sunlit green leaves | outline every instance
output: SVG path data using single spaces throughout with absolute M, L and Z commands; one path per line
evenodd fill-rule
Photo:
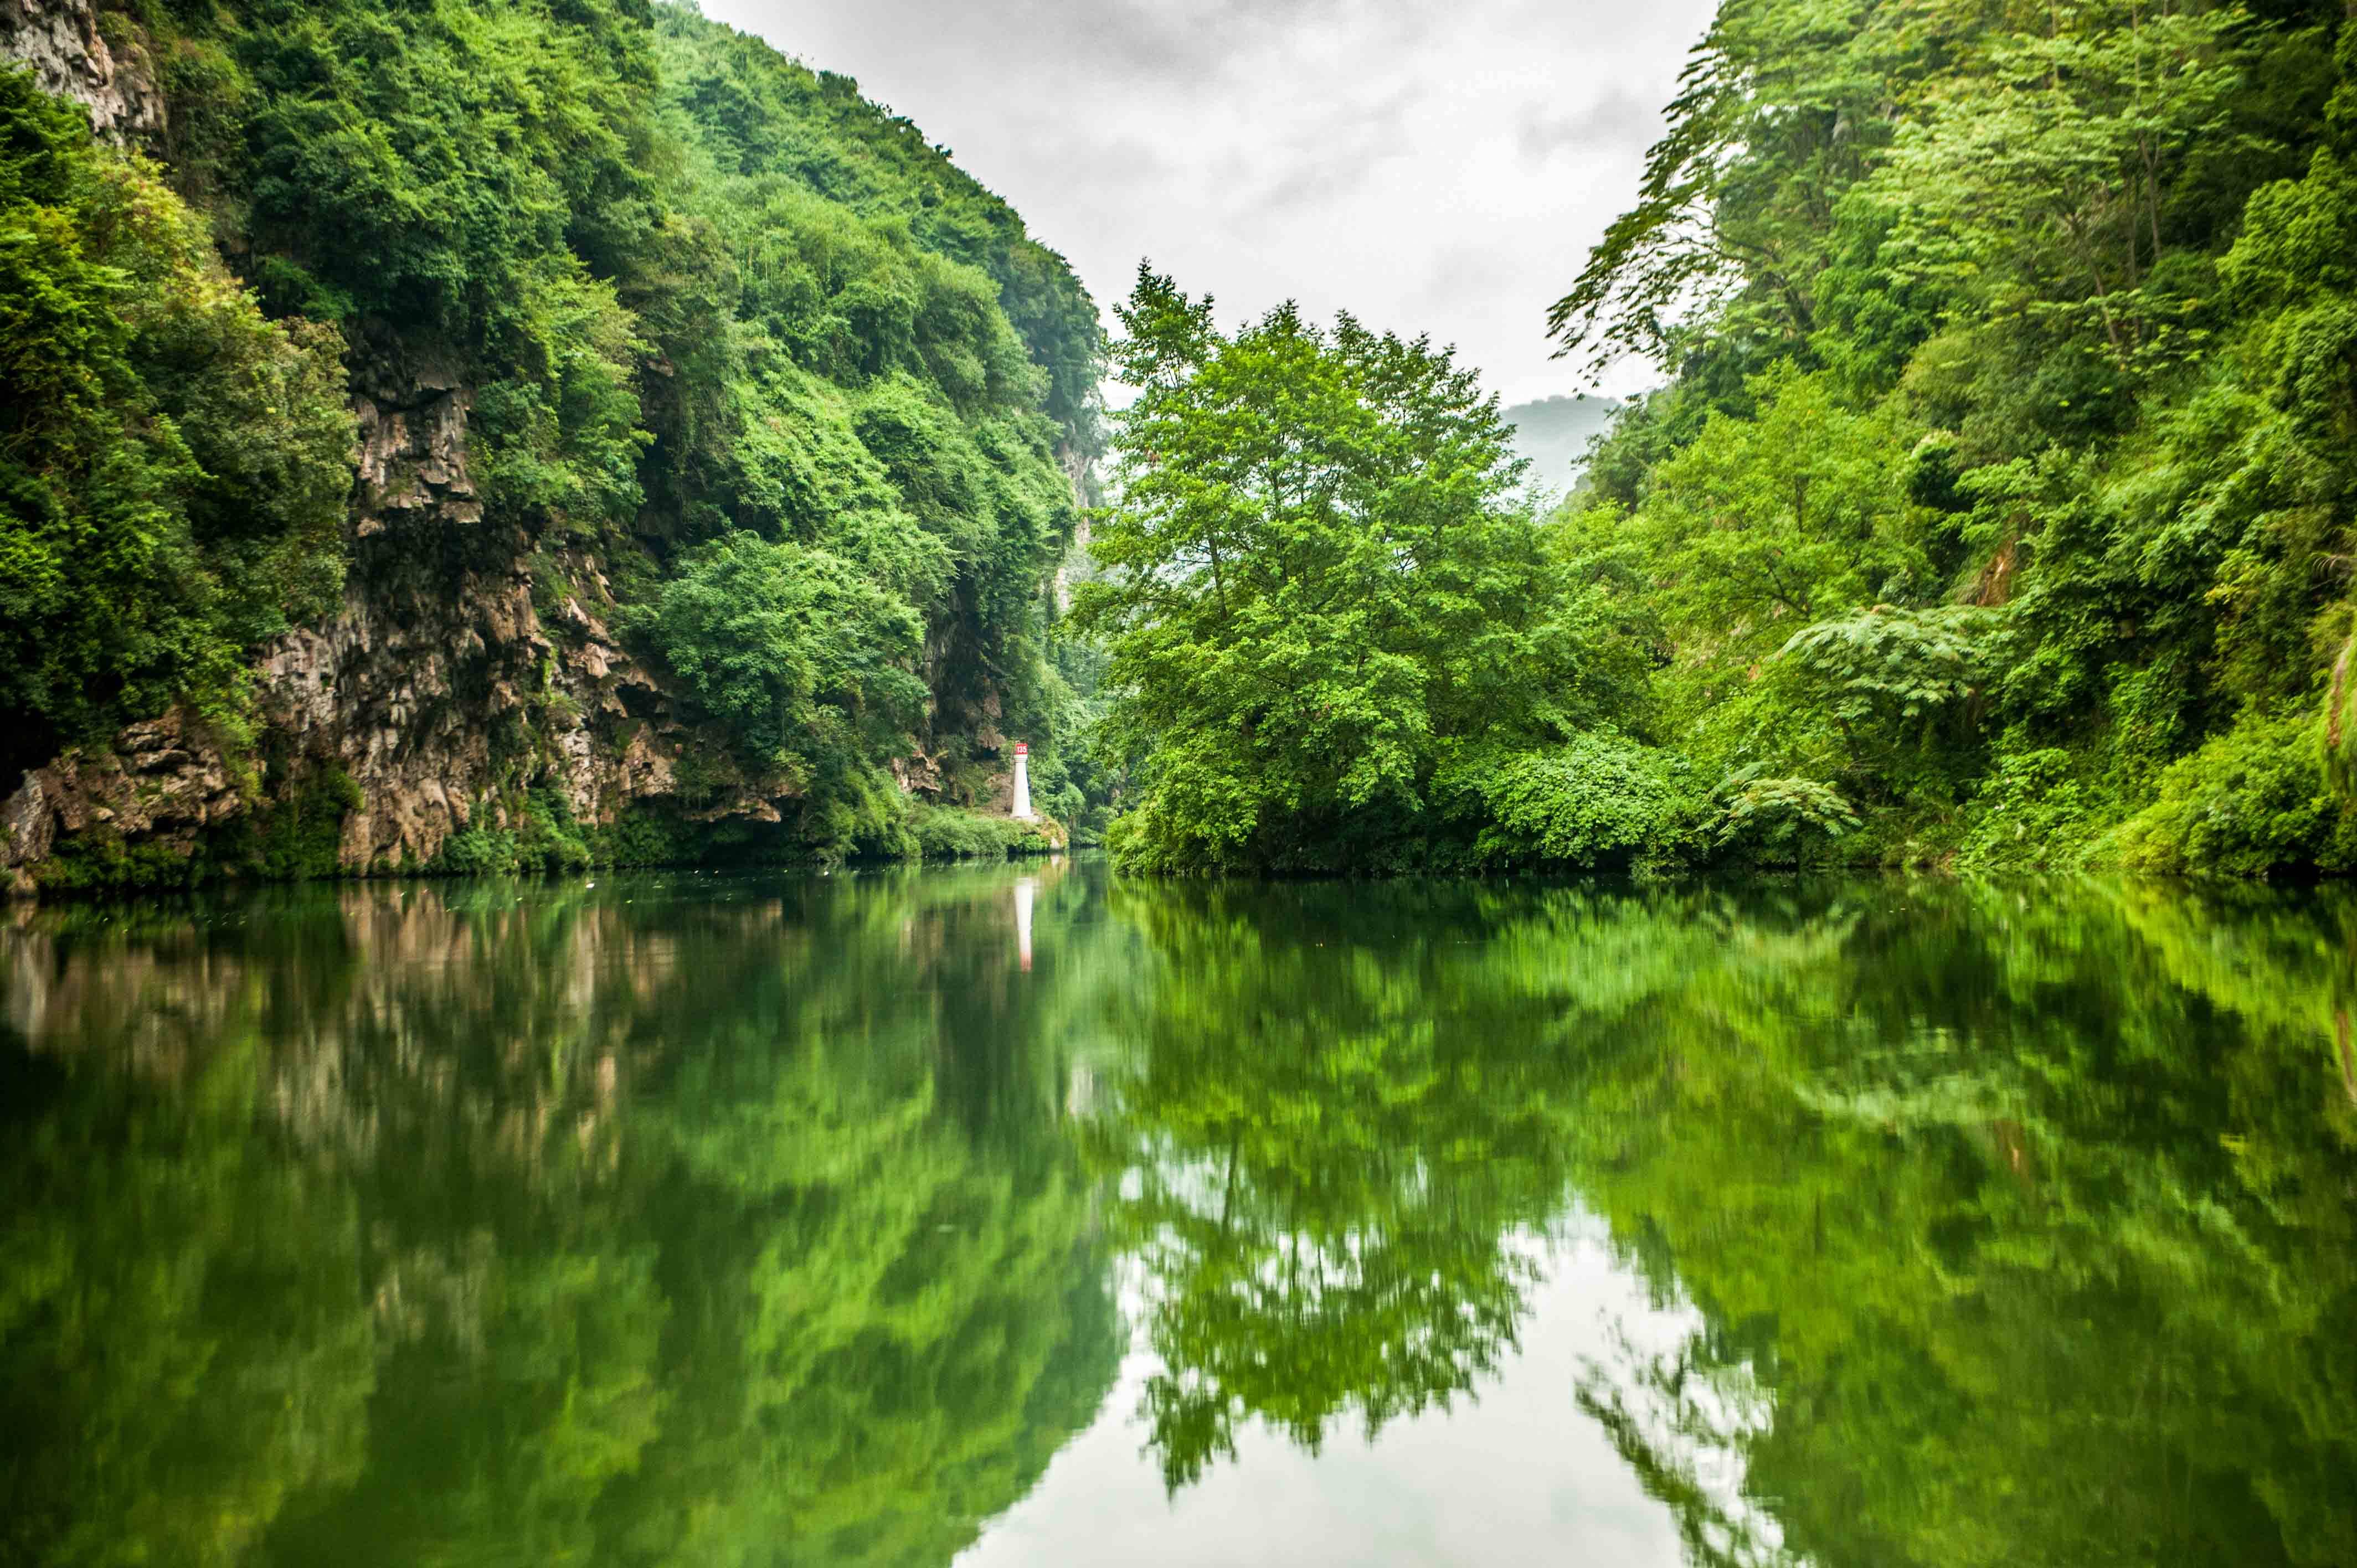
M 856 768 L 869 756 L 900 743 L 920 717 L 925 693 L 913 670 L 920 631 L 913 614 L 850 564 L 823 550 L 739 533 L 713 542 L 694 553 L 640 616 L 644 629 L 707 707 L 738 730 L 772 767 L 782 767 L 806 783 L 814 773 Z
M 1106 576 L 1081 590 L 1079 617 L 1106 637 L 1120 697 L 1110 732 L 1139 759 L 1146 792 L 1123 831 L 1133 860 L 1173 869 L 1217 865 L 1365 866 L 1382 862 L 1384 839 L 1424 832 L 1433 775 L 1452 746 L 1538 744 L 1597 716 L 1611 678 L 1590 653 L 1601 624 L 1550 570 L 1544 533 L 1510 497 L 1517 470 L 1497 408 L 1445 351 L 1367 330 L 1347 316 L 1321 329 L 1288 305 L 1228 336 L 1169 280 L 1145 271 L 1122 315 L 1121 373 L 1141 394 L 1119 420 L 1120 494 L 1092 542 Z
M 248 722 L 242 667 L 245 648 L 333 605 L 343 572 L 338 533 L 353 469 L 352 422 L 344 406 L 340 338 L 332 328 L 268 320 L 221 265 L 201 220 L 165 186 L 153 165 L 95 143 L 81 107 L 42 95 L 27 71 L 0 71 L 0 357 L 10 389 L 0 431 L 0 767 L 36 767 L 65 744 L 102 743 L 120 726 L 183 701 L 232 738 Z

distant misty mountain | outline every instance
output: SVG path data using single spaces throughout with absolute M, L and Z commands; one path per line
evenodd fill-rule
M 1533 463 L 1526 483 L 1557 491 L 1570 488 L 1583 464 L 1587 446 L 1622 405 L 1619 399 L 1583 395 L 1553 397 L 1504 409 L 1504 416 L 1515 428 L 1515 449 Z

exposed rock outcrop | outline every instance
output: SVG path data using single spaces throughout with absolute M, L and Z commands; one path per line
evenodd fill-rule
M 126 727 L 108 753 L 91 757 L 71 752 L 27 775 L 19 789 L 0 807 L 0 871 L 20 890 L 30 886 L 30 868 L 49 857 L 62 835 L 94 832 L 188 851 L 205 829 L 242 811 L 246 801 L 223 755 L 176 710 L 157 719 Z
M 354 489 L 344 533 L 349 566 L 341 606 L 326 622 L 297 628 L 256 652 L 253 688 L 267 759 L 226 755 L 179 711 L 122 730 L 107 747 L 72 751 L 27 773 L 0 804 L 0 890 L 25 892 L 59 878 L 59 852 L 84 834 L 113 852 L 195 855 L 225 822 L 285 807 L 313 784 L 331 779 L 340 822 L 335 859 L 352 872 L 425 868 L 470 826 L 509 831 L 526 796 L 559 798 L 575 824 L 610 824 L 635 801 L 660 801 L 682 822 L 789 822 L 800 790 L 791 780 L 745 779 L 722 739 L 686 724 L 660 674 L 639 664 L 608 628 L 615 605 L 600 562 L 560 530 L 500 520 L 469 464 L 468 434 L 476 396 L 460 359 L 396 330 L 363 324 L 355 334 L 350 392 L 359 436 Z M 166 127 L 164 99 L 136 29 L 110 12 L 106 38 L 90 0 L 0 0 L 0 59 L 29 63 L 46 89 L 86 104 L 100 132 L 123 140 L 156 139 Z M 973 650 L 941 640 L 927 647 L 924 671 L 950 725 L 996 749 L 1001 708 Z M 942 768 L 921 750 L 894 768 L 905 790 L 939 793 Z
M 44 90 L 85 104 L 99 133 L 118 138 L 147 136 L 161 132 L 165 124 L 164 101 L 142 46 L 125 39 L 117 47 L 102 35 L 95 11 L 88 0 L 0 0 L 0 58 L 29 65 Z
M 240 780 L 231 764 L 177 714 L 124 730 L 106 753 L 68 756 L 28 774 L 1 807 L 0 883 L 29 892 L 63 837 L 93 830 L 189 854 L 206 830 L 330 769 L 350 782 L 360 802 L 343 817 L 338 861 L 350 871 L 395 870 L 426 865 L 484 812 L 491 828 L 512 828 L 511 803 L 525 787 L 558 792 L 576 822 L 609 824 L 630 801 L 670 798 L 683 817 L 779 822 L 795 790 L 752 781 L 705 787 L 694 801 L 680 800 L 680 758 L 698 739 L 658 680 L 621 648 L 598 613 L 606 585 L 593 557 L 544 544 L 522 528 L 489 522 L 467 459 L 471 392 L 444 364 L 390 354 L 370 361 L 354 379 L 361 446 L 347 536 L 351 561 L 340 611 L 325 624 L 296 628 L 263 650 L 254 666 L 258 710 L 281 759 L 276 778 Z

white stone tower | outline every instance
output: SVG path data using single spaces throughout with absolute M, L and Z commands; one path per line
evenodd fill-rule
M 1028 743 L 1017 742 L 1015 748 L 1012 815 L 1016 820 L 1030 821 L 1036 818 L 1031 800 L 1028 775 Z

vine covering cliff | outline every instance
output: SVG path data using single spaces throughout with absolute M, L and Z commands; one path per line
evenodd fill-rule
M 621 0 L 272 0 L 233 7 L 180 0 L 6 0 L 0 15 L 0 306 L 14 395 L 0 423 L 0 765 L 11 780 L 0 866 L 17 886 L 168 883 L 208 875 L 916 851 L 933 805 L 988 804 L 1009 732 L 1033 741 L 1035 792 L 1060 816 L 1082 800 L 1062 754 L 1078 704 L 1059 672 L 1052 576 L 1071 540 L 1096 433 L 1097 314 L 1064 263 L 907 121 L 687 7 Z

